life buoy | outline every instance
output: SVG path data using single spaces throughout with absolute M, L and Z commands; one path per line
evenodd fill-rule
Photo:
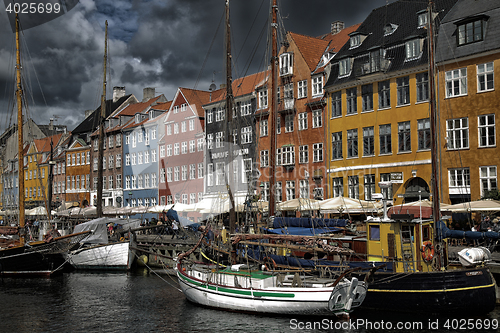
M 422 251 L 422 257 L 425 262 L 430 262 L 433 260 L 435 251 L 434 252 L 434 247 L 432 243 L 433 242 L 428 241 L 426 242 L 424 242 L 422 248 L 421 253 Z
M 271 263 L 272 265 L 272 270 L 275 270 L 277 266 L 275 261 L 270 257 L 268 257 L 264 258 L 265 265 L 264 263 L 264 265 L 266 270 L 268 271 L 270 270 L 268 266 L 268 263 Z
M 121 237 L 120 240 L 121 241 L 123 242 L 125 239 L 124 237 Z

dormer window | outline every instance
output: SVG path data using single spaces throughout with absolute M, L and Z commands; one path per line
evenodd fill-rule
M 476 16 L 467 18 L 455 23 L 458 27 L 457 40 L 457 45 L 462 45 L 477 42 L 483 40 L 487 21 L 489 17 L 485 15 Z
M 418 38 L 407 41 L 405 45 L 406 57 L 405 61 L 417 59 L 422 55 L 423 39 L 419 38 Z
M 352 59 L 350 58 L 346 58 L 339 61 L 339 77 L 347 76 L 350 75 L 352 66 Z
M 280 76 L 292 75 L 293 73 L 293 58 L 292 53 L 284 53 L 280 55 Z
M 428 16 L 427 11 L 425 11 L 417 13 L 418 17 L 418 28 L 424 28 L 428 23 Z
M 365 39 L 366 37 L 366 35 L 361 34 L 357 32 L 353 32 L 355 33 L 350 34 L 350 49 L 355 48 L 360 46 Z
M 140 123 L 141 121 L 141 116 L 140 114 L 136 114 L 135 117 L 135 123 Z
M 390 35 L 394 33 L 398 27 L 398 25 L 389 23 L 388 24 L 384 26 L 384 36 L 386 36 Z

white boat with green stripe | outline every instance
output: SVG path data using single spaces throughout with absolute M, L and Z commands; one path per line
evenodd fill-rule
M 349 279 L 342 277 L 335 279 L 315 277 L 276 271 L 264 271 L 243 265 L 235 265 L 225 268 L 212 264 L 191 263 L 187 261 L 180 261 L 177 266 L 177 273 L 180 286 L 186 297 L 189 301 L 204 306 L 232 311 L 292 315 L 335 315 L 344 317 L 361 304 L 366 296 L 367 288 L 365 282 L 359 281 L 355 278 Z

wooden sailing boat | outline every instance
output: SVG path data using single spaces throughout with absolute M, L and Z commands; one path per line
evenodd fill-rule
M 51 235 L 43 241 L 25 243 L 25 230 L 24 177 L 21 176 L 24 169 L 24 158 L 23 154 L 24 150 L 23 139 L 23 103 L 21 75 L 21 65 L 19 33 L 20 28 L 18 15 L 16 13 L 16 77 L 17 87 L 16 94 L 17 98 L 18 126 L 18 162 L 19 196 L 19 226 L 16 231 L 19 236 L 19 241 L 18 245 L 0 250 L 0 276 L 12 276 L 16 277 L 37 276 L 49 276 L 62 270 L 65 260 L 62 254 L 68 250 L 72 245 L 71 240 L 80 239 L 86 236 L 89 232 L 78 233 L 60 237 L 54 237 Z
M 236 248 L 232 247 L 230 258 L 231 265 L 225 268 L 219 265 L 198 263 L 188 260 L 187 256 L 190 252 L 179 255 L 177 269 L 178 281 L 183 292 L 189 301 L 205 306 L 234 311 L 283 314 L 293 315 L 321 315 L 334 314 L 338 316 L 348 316 L 351 311 L 362 303 L 366 293 L 366 284 L 355 278 L 348 280 L 343 273 L 337 278 L 322 278 L 311 276 L 302 276 L 297 273 L 293 274 L 289 272 L 269 271 L 247 264 L 236 264 Z M 228 119 L 232 120 L 231 62 L 230 45 L 229 0 L 226 0 L 226 53 L 228 86 L 226 105 L 228 112 Z M 277 50 L 276 44 L 278 7 L 275 0 L 272 6 L 272 19 L 273 53 L 271 62 L 272 82 L 272 96 L 276 95 L 276 72 Z M 230 217 L 230 232 L 234 235 L 235 229 L 234 199 L 229 185 L 229 196 L 232 206 Z M 275 104 L 271 103 L 271 115 L 275 110 Z M 228 133 L 232 135 L 231 124 Z M 203 234 L 197 245 L 202 242 Z
M 124 219 L 103 217 L 102 207 L 103 179 L 103 165 L 104 137 L 104 120 L 106 116 L 106 76 L 107 54 L 108 23 L 106 20 L 105 25 L 105 37 L 103 79 L 103 90 L 101 100 L 100 114 L 98 115 L 99 123 L 98 156 L 98 175 L 96 213 L 97 217 L 96 219 L 77 225 L 74 231 L 76 233 L 88 231 L 92 231 L 92 234 L 78 242 L 69 252 L 65 253 L 65 257 L 74 268 L 79 269 L 102 270 L 130 270 L 134 261 L 135 255 L 135 250 L 130 249 L 131 245 L 134 241 L 134 235 L 125 238 L 126 232 L 132 229 L 138 228 L 140 224 L 140 220 L 136 219 Z M 114 235 L 116 239 L 111 239 L 108 230 L 108 226 L 111 222 L 112 225 L 119 225 L 122 233 Z

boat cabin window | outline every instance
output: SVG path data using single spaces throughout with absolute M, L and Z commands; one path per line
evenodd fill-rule
M 369 228 L 369 234 L 370 240 L 380 240 L 380 226 L 376 225 L 370 225 Z
M 422 234 L 423 240 L 424 241 L 432 240 L 431 239 L 431 231 L 430 226 L 423 226 L 422 230 L 423 236 Z

